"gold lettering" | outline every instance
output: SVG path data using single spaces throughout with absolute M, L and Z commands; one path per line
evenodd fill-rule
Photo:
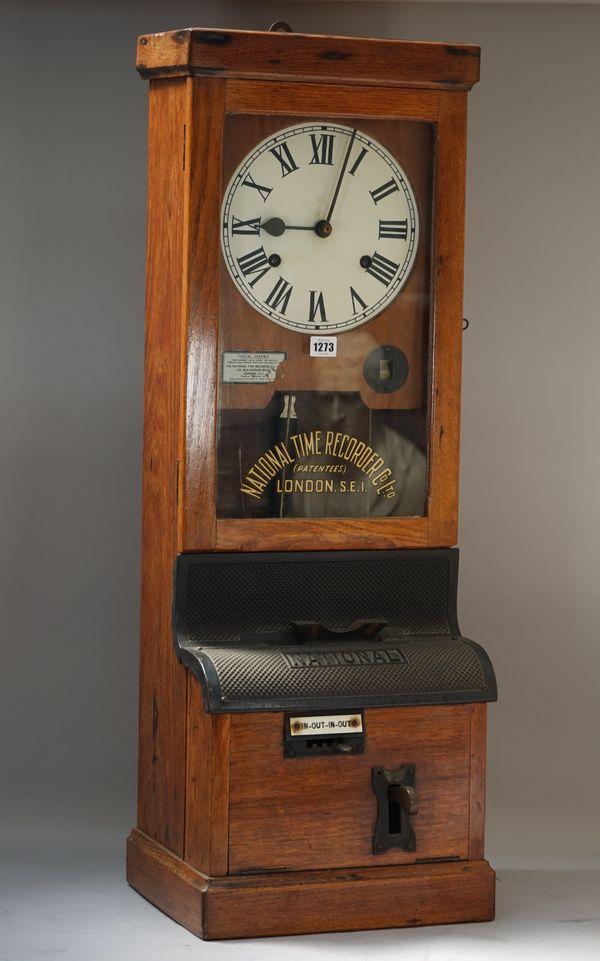
M 309 434 L 305 434 L 305 450 L 307 455 L 315 454 L 315 440 L 314 431 Z
M 259 464 L 261 469 L 269 480 L 278 472 L 278 468 L 273 466 L 266 457 L 267 456 L 263 455 L 258 459 L 256 467 Z
M 263 492 L 272 478 L 288 464 L 294 463 L 294 459 L 285 445 L 281 443 L 266 451 L 247 472 L 239 491 L 258 497 Z
M 376 471 L 383 466 L 384 462 L 382 458 L 378 454 L 374 454 L 371 458 L 369 463 L 373 462 L 369 469 L 365 471 L 366 476 L 369 477 Z
M 242 484 L 240 488 L 241 492 L 253 497 L 259 500 L 262 492 L 254 490 Z
M 394 497 L 396 493 L 394 487 L 395 483 L 394 479 L 386 484 L 377 489 L 378 495 L 382 495 L 388 498 Z
M 322 453 L 320 446 L 321 430 L 308 432 L 290 436 L 290 439 L 293 443 L 296 454 L 299 457 L 314 455 L 321 455 Z
M 366 447 L 363 441 L 359 441 L 355 450 L 354 455 L 351 459 L 352 462 L 356 464 L 356 466 L 360 466 L 359 462 L 362 455 Z
M 354 452 L 358 443 L 358 439 L 355 437 L 350 437 L 347 448 L 343 459 L 350 460 Z
M 270 478 L 265 476 L 264 472 L 259 469 L 257 465 L 255 465 L 247 472 L 246 482 L 253 483 L 257 486 L 260 486 L 263 491 Z M 260 479 L 258 481 L 254 480 L 255 475 Z
M 270 464 L 271 468 L 274 468 L 274 472 L 277 473 L 284 466 L 285 462 L 282 464 L 280 459 L 277 455 L 274 450 L 270 450 L 265 453 L 264 457 L 260 459 L 260 461 L 265 460 Z
M 302 451 L 299 442 L 298 435 L 293 435 L 288 439 L 293 443 L 295 453 L 297 457 L 302 457 Z
M 296 458 L 328 456 L 352 464 L 368 478 L 379 495 L 388 498 L 396 497 L 395 483 L 391 469 L 385 466 L 384 458 L 371 447 L 354 436 L 342 432 L 315 430 L 292 435 L 286 443 L 281 442 L 263 453 L 247 472 L 240 487 L 241 492 L 258 499 L 274 477 L 292 463 L 294 472 L 308 474 L 320 474 L 347 473 L 347 466 L 342 463 L 296 463 Z M 366 493 L 368 486 L 362 481 L 351 480 L 347 481 L 341 480 L 336 487 L 333 480 L 311 479 L 277 480 L 276 493 L 341 493 Z
M 293 462 L 293 458 L 290 453 L 287 449 L 284 443 L 275 445 L 275 449 L 284 464 L 290 464 Z
M 391 476 L 391 470 L 388 468 L 386 468 L 378 474 L 372 478 L 372 482 L 373 486 L 377 487 Z

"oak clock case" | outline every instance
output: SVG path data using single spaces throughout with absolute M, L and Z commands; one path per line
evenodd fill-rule
M 396 120 L 298 118 L 268 116 L 229 116 L 225 123 L 221 233 L 223 261 L 221 272 L 219 423 L 217 509 L 218 517 L 421 516 L 427 512 L 427 416 L 432 171 L 434 134 L 431 123 Z M 312 337 L 323 338 L 310 349 Z
M 493 669 L 482 647 L 462 635 L 456 617 L 458 570 L 457 530 L 463 246 L 467 91 L 479 80 L 479 49 L 471 46 L 195 28 L 140 37 L 136 66 L 149 83 L 148 214 L 141 604 L 138 813 L 127 847 L 127 881 L 171 918 L 206 940 L 490 920 L 494 913 L 494 873 L 484 857 L 486 707 L 496 696 Z

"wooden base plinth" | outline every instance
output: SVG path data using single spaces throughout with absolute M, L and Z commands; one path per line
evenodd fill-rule
M 485 860 L 352 869 L 340 869 L 208 878 L 135 828 L 127 841 L 127 880 L 137 891 L 176 921 L 198 936 L 208 940 L 403 927 L 493 920 L 495 904 L 495 873 Z

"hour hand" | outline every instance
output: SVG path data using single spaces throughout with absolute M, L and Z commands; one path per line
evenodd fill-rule
M 261 222 L 260 226 L 262 230 L 264 230 L 273 237 L 281 236 L 286 230 L 286 225 L 282 219 L 274 217 L 265 222 Z
M 272 236 L 277 237 L 282 235 L 287 230 L 302 230 L 315 231 L 316 229 L 315 225 L 307 226 L 294 226 L 288 225 L 280 218 L 274 217 L 260 224 L 260 228 Z

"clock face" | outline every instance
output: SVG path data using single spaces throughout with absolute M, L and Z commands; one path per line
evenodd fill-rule
M 255 146 L 236 170 L 226 190 L 222 210 L 222 247 L 229 274 L 240 293 L 253 308 L 279 325 L 299 332 L 325 334 L 350 330 L 374 318 L 397 296 L 410 275 L 418 249 L 419 223 L 415 195 L 405 172 L 388 150 L 365 132 L 340 124 L 304 123 L 284 129 Z

